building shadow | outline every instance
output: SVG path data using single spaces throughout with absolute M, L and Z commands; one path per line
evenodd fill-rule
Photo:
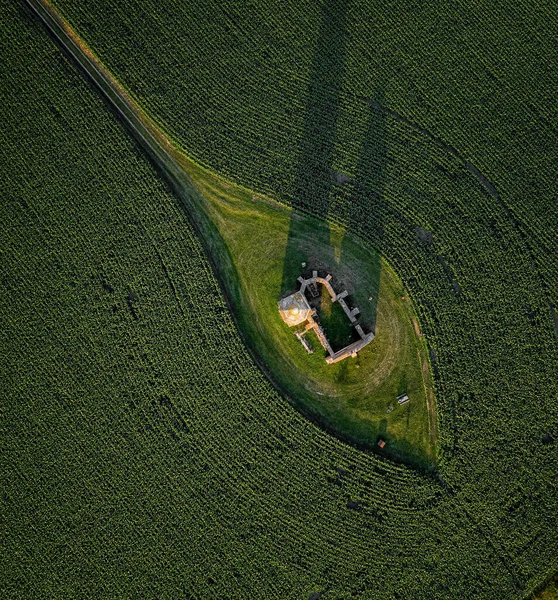
M 347 210 L 346 219 L 351 225 L 349 230 L 371 242 L 376 251 L 372 253 L 368 266 L 370 270 L 370 283 L 367 316 L 370 320 L 369 326 L 375 331 L 382 269 L 381 256 L 383 249 L 385 219 L 388 213 L 386 200 L 384 198 L 387 158 L 386 142 L 387 136 L 387 114 L 383 108 L 385 100 L 383 90 L 377 89 L 373 93 L 366 109 L 365 125 L 354 179 L 349 198 L 346 202 Z M 341 257 L 345 254 L 344 249 L 345 239 L 341 249 Z
M 301 264 L 307 256 L 304 241 L 308 237 L 308 243 L 329 248 L 329 228 L 326 221 L 317 226 L 314 219 L 308 217 L 307 213 L 319 214 L 327 218 L 330 206 L 330 196 L 335 181 L 331 169 L 334 158 L 336 127 L 340 110 L 341 93 L 345 67 L 346 21 L 350 1 L 325 0 L 322 11 L 322 18 L 310 69 L 307 102 L 293 192 L 293 207 L 286 249 L 281 290 L 282 295 L 296 288 L 296 279 L 300 274 Z
M 347 234 L 366 233 L 367 241 L 370 237 L 370 223 L 374 223 L 374 246 L 380 251 L 383 234 L 382 215 L 382 197 L 386 158 L 386 126 L 382 92 L 376 91 L 372 96 L 368 105 L 362 107 L 365 111 L 363 137 L 354 175 L 334 171 L 337 129 L 341 107 L 347 40 L 347 22 L 351 1 L 325 0 L 322 10 L 322 19 L 310 70 L 308 97 L 292 196 L 292 209 L 284 259 L 280 296 L 284 296 L 298 289 L 297 278 L 301 275 L 309 277 L 314 270 L 331 272 L 335 278 L 345 265 L 349 254 L 345 250 L 348 243 Z M 360 306 L 363 326 L 375 330 L 381 271 L 380 256 L 373 254 L 366 280 L 373 282 L 366 291 L 366 307 Z M 345 230 L 330 227 L 329 223 L 334 211 L 336 220 L 345 222 Z

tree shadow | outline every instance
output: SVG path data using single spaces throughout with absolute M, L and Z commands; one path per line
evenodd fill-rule
M 297 278 L 301 275 L 309 277 L 315 269 L 323 276 L 329 271 L 335 278 L 331 281 L 338 291 L 348 288 L 349 295 L 359 291 L 344 280 L 358 281 L 358 277 L 352 278 L 349 258 L 347 233 L 359 233 L 358 223 L 365 218 L 367 233 L 372 219 L 374 223 L 374 245 L 380 250 L 383 235 L 382 216 L 382 197 L 386 158 L 386 131 L 385 114 L 382 110 L 383 98 L 381 91 L 376 91 L 366 109 L 364 133 L 354 176 L 334 170 L 337 129 L 341 107 L 347 37 L 346 23 L 351 1 L 325 0 L 320 28 L 310 70 L 308 96 L 295 181 L 293 189 L 292 209 L 284 260 L 280 295 L 285 296 L 298 288 Z M 361 311 L 360 322 L 369 330 L 375 331 L 381 271 L 380 255 L 371 252 L 371 260 L 367 262 L 367 290 L 360 290 L 358 305 Z M 344 230 L 329 225 L 328 220 L 335 209 L 335 218 L 347 224 Z M 353 298 L 349 297 L 349 304 L 355 303 Z M 309 214 L 321 216 L 319 220 Z

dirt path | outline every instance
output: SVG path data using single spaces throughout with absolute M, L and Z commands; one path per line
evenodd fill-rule
M 27 4 L 45 25 L 50 33 L 63 48 L 88 76 L 94 84 L 132 131 L 140 142 L 162 168 L 175 180 L 179 183 L 191 186 L 180 164 L 178 157 L 179 153 L 165 136 L 110 73 L 102 65 L 91 51 L 69 26 L 53 7 L 45 0 L 26 0 Z

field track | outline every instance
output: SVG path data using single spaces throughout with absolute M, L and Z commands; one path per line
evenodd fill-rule
M 41 20 L 49 31 L 63 48 L 84 71 L 114 109 L 129 127 L 147 152 L 156 159 L 158 165 L 178 181 L 182 180 L 185 174 L 177 164 L 172 154 L 171 145 L 156 127 L 108 72 L 67 25 L 54 8 L 45 1 L 37 0 L 24 0 L 27 4 Z

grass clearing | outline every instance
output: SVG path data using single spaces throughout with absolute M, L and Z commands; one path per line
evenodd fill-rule
M 298 408 L 344 439 L 373 449 L 379 436 L 387 441 L 385 454 L 426 467 L 435 462 L 435 415 L 429 415 L 427 394 L 433 394 L 428 369 L 422 369 L 428 362 L 425 342 L 415 329 L 416 316 L 400 281 L 388 264 L 356 238 L 334 226 L 260 198 L 256 199 L 248 192 L 184 160 L 182 164 L 197 189 L 197 213 L 204 212 L 215 225 L 215 230 L 207 222 L 204 236 L 214 250 L 224 243 L 219 259 L 214 261 L 231 295 L 237 319 L 254 354 L 278 386 Z M 277 300 L 298 288 L 297 276 L 309 276 L 313 269 L 332 273 L 335 291 L 349 290 L 349 304 L 360 308 L 359 321 L 366 330 L 374 330 L 377 337 L 354 358 L 329 366 L 324 360 L 325 354 L 314 334 L 309 334 L 309 341 L 315 352 L 309 355 L 289 328 L 282 322 L 277 309 Z M 318 302 L 321 321 L 334 346 L 341 347 L 352 340 L 352 329 L 345 314 L 323 288 Z M 396 396 L 406 391 L 412 400 L 403 407 L 398 406 Z

